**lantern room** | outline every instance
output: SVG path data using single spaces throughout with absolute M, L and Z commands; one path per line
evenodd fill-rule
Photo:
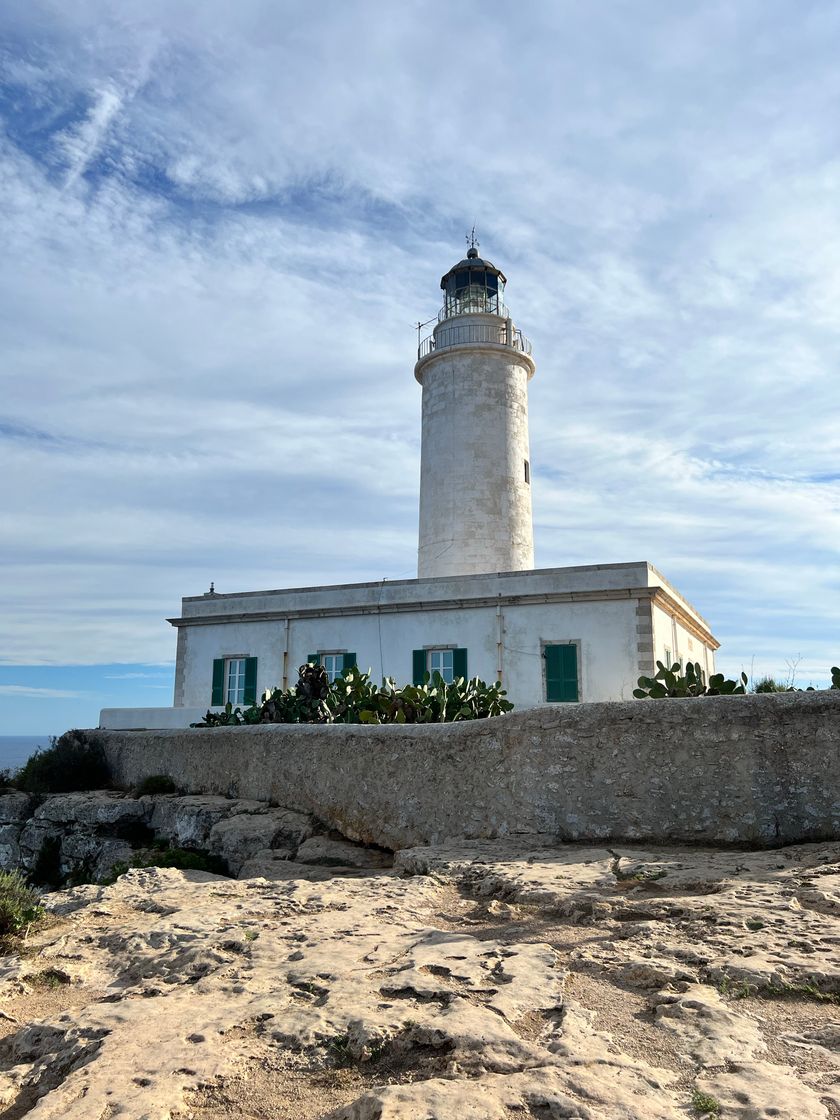
M 477 249 L 473 246 L 468 250 L 467 257 L 454 266 L 441 280 L 441 288 L 444 292 L 444 304 L 440 319 L 463 314 L 486 313 L 507 317 L 508 313 L 504 305 L 504 288 L 506 279 L 502 272 L 490 262 L 479 258 Z

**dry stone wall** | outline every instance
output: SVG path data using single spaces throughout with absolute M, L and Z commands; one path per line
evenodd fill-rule
M 314 816 L 352 840 L 398 849 L 455 838 L 491 838 L 527 833 L 572 840 L 646 840 L 767 846 L 840 837 L 840 691 L 810 693 L 567 705 L 516 712 L 497 719 L 449 725 L 391 726 L 265 726 L 174 731 L 90 731 L 103 745 L 118 782 L 130 787 L 151 774 L 169 774 L 184 791 L 270 801 Z

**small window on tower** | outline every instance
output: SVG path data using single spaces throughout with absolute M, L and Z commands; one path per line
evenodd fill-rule
M 525 459 L 524 464 L 524 475 L 525 483 L 528 484 L 530 483 L 530 470 L 529 461 Z

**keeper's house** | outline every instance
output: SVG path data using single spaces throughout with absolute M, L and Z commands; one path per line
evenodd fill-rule
M 418 579 L 228 594 L 209 593 L 183 599 L 181 616 L 169 620 L 178 630 L 174 707 L 163 709 L 105 709 L 100 720 L 104 727 L 183 727 L 200 718 L 209 706 L 247 705 L 269 688 L 294 684 L 300 664 L 317 660 L 332 679 L 350 664 L 371 671 L 373 678 L 420 682 L 427 671 L 501 682 L 515 706 L 629 698 L 640 674 L 653 673 L 655 660 L 698 662 L 711 675 L 718 645 L 704 619 L 648 562 L 534 569 L 527 385 L 535 371 L 530 343 L 515 326 L 504 303 L 505 275 L 473 249 L 441 279 L 445 300 L 432 334 L 420 344 L 414 374 L 423 389 Z

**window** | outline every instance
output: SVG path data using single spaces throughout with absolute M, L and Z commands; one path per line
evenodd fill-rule
M 322 652 L 309 654 L 307 660 L 310 664 L 320 665 L 325 669 L 328 679 L 331 683 L 341 676 L 345 670 L 355 667 L 357 663 L 356 653 L 341 651 L 329 653 Z
M 433 676 L 437 671 L 446 683 L 451 683 L 457 678 L 467 678 L 467 650 L 462 648 L 443 647 L 413 650 L 413 683 L 417 685 L 424 683 L 426 672 Z
M 236 658 L 227 660 L 226 675 L 226 700 L 234 704 L 240 704 L 244 703 L 245 683 L 245 658 Z
M 673 663 L 673 659 L 672 652 L 669 648 L 665 648 L 664 653 L 664 663 L 666 668 L 670 669 Z
M 545 663 L 545 699 L 550 702 L 577 702 L 579 698 L 578 665 L 578 646 L 572 643 L 546 644 L 543 651 Z
M 248 705 L 256 703 L 257 657 L 236 656 L 232 657 L 214 659 L 212 683 L 211 706 L 222 706 L 228 702 L 234 705 Z
M 427 666 L 428 670 L 433 676 L 436 672 L 440 674 L 447 683 L 452 683 L 454 678 L 453 655 L 453 650 L 449 649 L 444 649 L 440 650 L 431 650 L 427 651 Z
M 530 484 L 530 470 L 529 461 L 525 459 L 524 464 L 524 479 L 526 484 Z

